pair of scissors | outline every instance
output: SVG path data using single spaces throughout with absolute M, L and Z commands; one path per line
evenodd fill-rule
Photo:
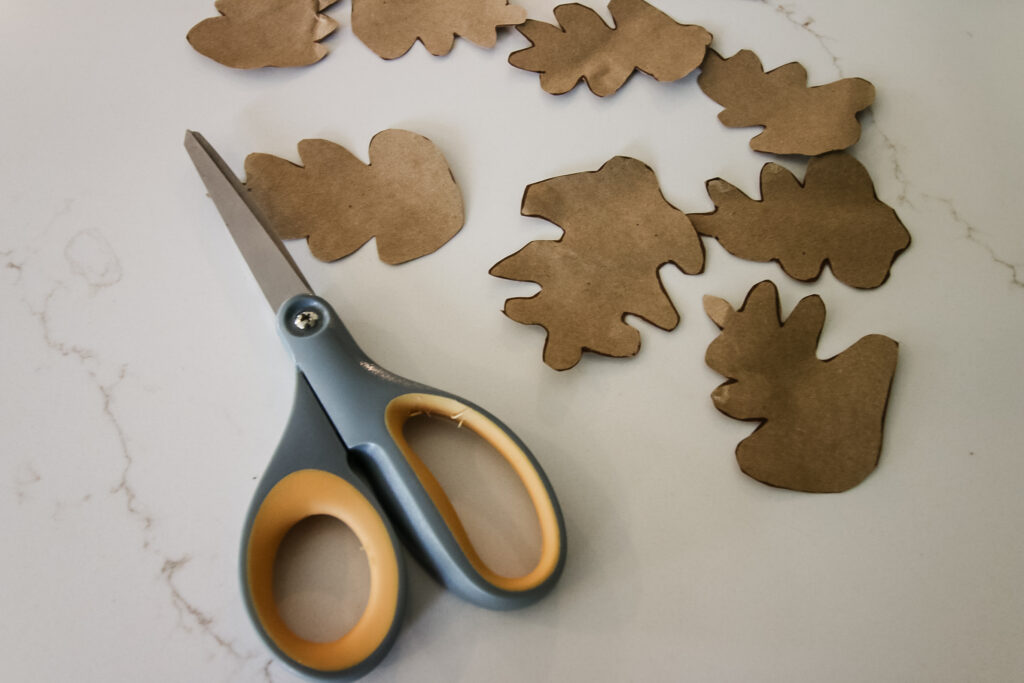
M 492 609 L 520 608 L 547 594 L 560 576 L 566 558 L 565 525 L 552 486 L 530 451 L 504 424 L 483 409 L 454 395 L 400 377 L 375 364 L 358 346 L 328 302 L 316 296 L 276 235 L 268 229 L 247 197 L 246 188 L 201 134 L 187 131 L 186 148 L 237 245 L 277 317 L 278 332 L 295 360 L 297 376 L 293 409 L 279 445 L 259 483 L 244 524 L 240 568 L 245 604 L 255 626 L 269 648 L 296 671 L 320 680 L 348 681 L 367 673 L 386 655 L 398 633 L 405 603 L 406 571 L 395 528 L 422 564 L 447 588 L 470 602 Z M 540 557 L 531 572 L 510 578 L 494 572 L 480 559 L 446 493 L 403 436 L 403 425 L 409 417 L 424 413 L 448 418 L 470 428 L 503 456 L 526 487 L 542 532 Z M 350 631 L 333 642 L 313 642 L 295 635 L 279 614 L 273 590 L 274 565 L 279 547 L 287 532 L 305 518 L 327 514 L 346 524 L 361 542 L 370 568 L 370 595 L 364 612 Z M 349 457 L 357 459 L 366 480 L 354 473 Z

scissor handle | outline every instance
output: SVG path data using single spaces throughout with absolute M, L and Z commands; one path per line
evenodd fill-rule
M 538 599 L 552 587 L 564 562 L 564 524 L 549 483 L 529 451 L 501 424 L 478 408 L 446 395 L 418 392 L 401 394 L 390 401 L 385 410 L 385 423 L 391 438 L 440 517 L 458 548 L 451 547 L 447 534 L 437 535 L 436 522 L 400 512 L 395 513 L 418 539 L 427 538 L 445 547 L 446 555 L 428 560 L 446 586 L 472 602 L 496 609 L 506 609 L 524 606 Z M 541 535 L 541 553 L 535 565 L 528 573 L 518 576 L 505 576 L 494 571 L 480 558 L 447 494 L 429 469 L 408 443 L 403 431 L 404 424 L 411 417 L 424 414 L 449 419 L 461 427 L 470 429 L 493 447 L 513 469 L 525 487 L 538 519 Z M 384 482 L 390 486 L 406 475 L 401 468 Z
M 329 304 L 316 296 L 300 295 L 282 304 L 277 318 L 282 336 L 325 411 L 350 450 L 359 453 L 378 500 L 418 558 L 449 589 L 469 601 L 493 609 L 510 609 L 526 606 L 544 596 L 558 580 L 566 558 L 565 525 L 554 491 L 539 464 L 522 441 L 502 422 L 482 408 L 460 397 L 402 378 L 380 367 L 362 352 Z M 404 437 L 402 426 L 411 415 L 429 413 L 457 420 L 488 442 L 512 467 L 529 494 L 541 531 L 541 556 L 534 568 L 522 576 L 507 577 L 491 570 L 478 555 L 446 493 Z M 316 319 L 313 325 L 298 325 L 311 314 Z
M 403 556 L 397 549 L 397 537 L 373 495 L 348 466 L 348 452 L 304 377 L 299 373 L 292 413 L 278 448 L 257 489 L 245 523 L 240 564 L 241 582 L 248 611 L 262 638 L 279 657 L 297 671 L 310 677 L 336 681 L 353 681 L 372 669 L 393 645 L 404 612 L 406 578 Z M 295 634 L 285 623 L 278 610 L 273 591 L 274 564 L 279 547 L 287 532 L 302 520 L 315 515 L 331 515 L 351 528 L 364 549 L 370 570 L 370 596 L 361 618 L 346 634 L 331 642 L 311 642 Z

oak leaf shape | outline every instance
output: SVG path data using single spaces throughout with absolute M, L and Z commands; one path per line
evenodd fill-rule
M 661 81 L 673 81 L 685 77 L 700 65 L 713 36 L 702 27 L 681 24 L 643 0 L 612 0 L 607 4 L 615 22 L 615 28 L 609 28 L 593 9 L 574 3 L 557 6 L 553 12 L 560 26 L 529 19 L 516 29 L 531 41 L 531 47 L 512 53 L 508 62 L 517 68 L 540 73 L 541 88 L 554 95 L 571 91 L 582 78 L 595 94 L 602 97 L 616 92 L 637 69 Z
M 493 266 L 489 272 L 496 277 L 539 283 L 543 288 L 534 297 L 507 299 L 504 314 L 521 323 L 541 325 L 548 331 L 543 356 L 545 363 L 559 371 L 578 364 L 584 349 L 615 357 L 633 356 L 640 349 L 640 332 L 625 322 L 625 314 L 634 314 L 663 329 L 674 329 L 680 318 L 663 288 L 657 272 L 661 266 L 670 262 L 691 275 L 703 270 L 703 246 L 686 215 L 665 201 L 653 170 L 636 159 L 616 156 L 595 172 L 585 172 L 557 177 L 529 185 L 524 193 L 521 214 L 542 217 L 564 228 L 560 240 L 537 240 Z
M 755 53 L 745 49 L 730 58 L 724 58 L 709 49 L 697 82 L 706 94 L 725 108 L 719 115 L 720 121 L 728 127 L 764 126 L 765 130 L 749 142 L 754 150 L 777 154 L 798 154 L 812 156 L 847 148 L 860 138 L 860 125 L 855 115 L 872 104 L 875 94 L 874 86 L 862 78 L 847 78 L 821 86 L 807 87 L 807 73 L 803 66 L 795 62 L 786 64 L 766 73 Z
M 385 59 L 393 59 L 404 55 L 418 39 L 433 56 L 446 55 L 453 48 L 455 36 L 460 36 L 482 47 L 491 48 L 496 44 L 498 27 L 520 24 L 526 19 L 526 10 L 521 7 L 508 4 L 507 0 L 353 0 L 352 13 L 352 28 L 357 37 L 375 53 Z
M 202 20 L 187 33 L 187 40 L 198 52 L 220 63 L 233 68 L 250 69 L 268 66 L 282 67 L 301 66 L 317 62 L 327 54 L 328 50 L 318 42 L 334 31 L 338 25 L 332 18 L 320 12 L 337 0 L 217 0 L 215 7 L 222 15 Z
M 786 273 L 797 280 L 810 281 L 819 277 L 827 262 L 837 279 L 853 287 L 876 288 L 887 279 L 892 262 L 910 244 L 910 236 L 893 209 L 878 199 L 868 171 L 853 157 L 841 151 L 810 159 L 803 184 L 787 169 L 773 162 L 763 165 L 760 178 L 762 200 L 754 200 L 720 177 L 707 182 L 707 191 L 717 208 L 712 213 L 688 215 L 698 232 L 717 239 L 730 253 L 744 259 L 763 262 L 777 260 Z
M 738 420 L 759 420 L 763 423 L 736 447 L 736 457 L 743 473 L 772 486 L 808 492 L 840 492 L 859 484 L 876 468 L 880 452 L 886 406 L 897 359 L 898 343 L 882 335 L 867 335 L 832 359 L 820 360 L 815 355 L 825 316 L 825 306 L 817 294 L 803 298 L 783 324 L 779 312 L 778 294 L 774 283 L 765 280 L 752 288 L 739 312 L 723 299 L 705 295 L 704 309 L 722 332 L 707 348 L 706 364 L 729 379 L 712 393 L 713 404 L 723 413 Z
M 408 131 L 391 129 L 376 134 L 369 144 L 370 165 L 364 164 L 343 147 L 325 140 L 313 139 L 299 141 L 298 148 L 303 167 L 269 154 L 251 154 L 245 159 L 246 183 L 253 201 L 273 230 L 283 239 L 308 238 L 309 249 L 319 260 L 330 261 L 349 255 L 375 236 L 379 259 L 390 264 L 402 263 L 436 251 L 461 229 L 464 219 L 462 197 L 443 155 L 429 139 Z

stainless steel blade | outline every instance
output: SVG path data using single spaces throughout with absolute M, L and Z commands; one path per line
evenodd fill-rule
M 193 131 L 186 131 L 184 144 L 236 244 L 275 313 L 283 302 L 298 294 L 313 294 L 312 290 L 278 237 L 266 227 L 258 211 L 247 199 L 248 190 L 201 134 Z

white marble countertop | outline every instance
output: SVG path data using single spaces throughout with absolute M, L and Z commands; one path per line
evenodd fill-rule
M 879 290 L 853 291 L 827 272 L 817 283 L 798 284 L 773 265 L 742 262 L 707 240 L 707 270 L 699 277 L 665 269 L 663 282 L 684 319 L 672 333 L 638 322 L 644 347 L 634 360 L 586 356 L 577 368 L 560 374 L 541 364 L 542 331 L 504 318 L 502 303 L 532 288 L 488 276 L 488 267 L 532 239 L 558 234 L 554 226 L 518 214 L 527 183 L 597 167 L 617 153 L 637 157 L 655 168 L 667 200 L 689 212 L 710 210 L 703 181 L 720 175 L 752 194 L 765 156 L 748 150 L 752 129 L 725 129 L 692 76 L 669 86 L 636 74 L 618 94 L 601 100 L 581 87 L 559 98 L 542 92 L 535 75 L 509 67 L 506 55 L 528 43 L 506 31 L 491 52 L 460 40 L 447 58 L 430 57 L 419 44 L 401 60 L 382 62 L 351 34 L 348 2 L 328 10 L 342 27 L 325 42 L 332 54 L 311 68 L 238 72 L 196 54 L 183 39 L 190 25 L 214 13 L 209 0 L 143 6 L 136 2 L 27 3 L 0 2 L 3 145 L 0 149 L 0 423 L 0 542 L 0 677 L 13 681 L 288 681 L 293 675 L 272 659 L 246 618 L 236 580 L 239 529 L 251 492 L 277 441 L 291 403 L 292 368 L 263 303 L 181 146 L 185 128 L 201 130 L 239 172 L 246 153 L 264 151 L 295 160 L 298 139 L 324 136 L 364 156 L 371 135 L 394 126 L 427 135 L 443 150 L 465 195 L 468 222 L 460 234 L 435 254 L 396 268 L 379 262 L 371 245 L 339 263 L 316 263 L 301 240 L 288 244 L 318 292 L 334 303 L 363 347 L 385 367 L 477 400 L 511 424 L 545 464 L 569 523 L 569 560 L 561 583 L 547 600 L 517 613 L 494 613 L 460 602 L 413 567 L 409 618 L 390 656 L 366 681 L 1009 681 L 1024 672 L 1024 412 L 1024 197 L 1020 180 L 1024 5 L 1012 3 L 665 0 L 657 4 L 680 21 L 707 26 L 722 54 L 753 48 L 769 67 L 800 60 L 814 84 L 859 75 L 878 88 L 855 153 L 914 238 Z M 722 379 L 703 364 L 704 351 L 717 332 L 700 307 L 704 293 L 739 303 L 752 284 L 767 277 L 778 283 L 786 312 L 807 293 L 820 292 L 829 311 L 819 353 L 828 358 L 870 332 L 901 342 L 880 466 L 863 484 L 841 495 L 810 495 L 769 488 L 741 474 L 732 451 L 752 427 L 717 413 L 708 395 Z M 553 2 L 530 0 L 529 16 L 550 21 Z

